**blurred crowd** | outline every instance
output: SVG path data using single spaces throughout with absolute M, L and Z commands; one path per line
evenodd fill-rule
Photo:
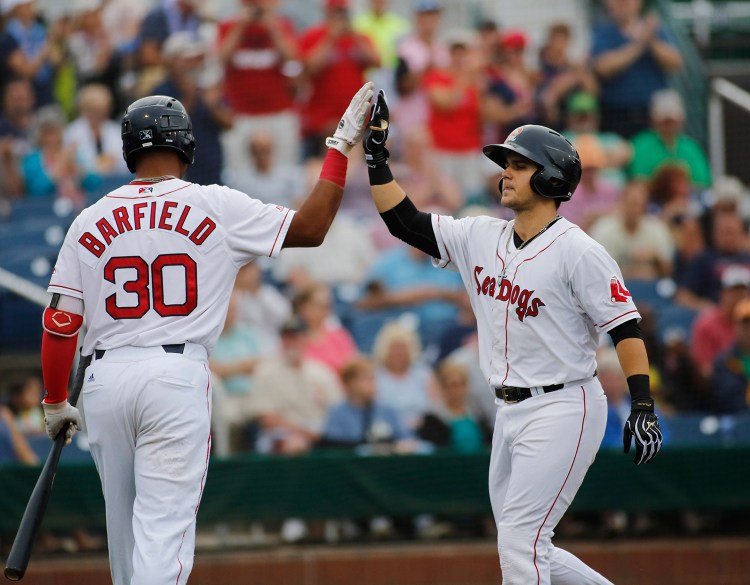
M 750 370 L 750 199 L 744 185 L 734 177 L 713 177 L 702 145 L 685 133 L 686 97 L 670 87 L 670 76 L 684 65 L 664 23 L 637 0 L 604 0 L 602 17 L 592 23 L 588 55 L 575 59 L 571 23 L 557 22 L 545 30 L 537 47 L 527 30 L 506 27 L 489 17 L 463 29 L 450 25 L 440 0 L 411 0 L 407 16 L 384 0 L 366 0 L 355 11 L 348 0 L 320 0 L 320 20 L 302 29 L 281 0 L 239 0 L 230 19 L 213 19 L 198 0 L 89 0 L 76 2 L 53 18 L 31 0 L 0 0 L 0 203 L 22 198 L 68 199 L 79 208 L 130 178 L 121 155 L 119 117 L 128 102 L 151 93 L 178 97 L 190 113 L 199 148 L 188 181 L 225 184 L 264 201 L 295 207 L 319 175 L 325 142 L 355 91 L 369 78 L 388 94 L 392 123 L 389 145 L 394 175 L 420 209 L 459 216 L 481 213 L 510 218 L 497 202 L 498 168 L 481 155 L 482 144 L 502 142 L 516 126 L 536 122 L 559 130 L 574 143 L 581 156 L 584 176 L 573 198 L 559 212 L 583 228 L 615 257 L 640 308 L 652 366 L 652 389 L 662 412 L 732 414 L 748 409 Z M 363 156 L 355 151 L 350 158 L 344 202 L 321 248 L 283 251 L 277 262 L 256 262 L 241 269 L 221 337 L 210 360 L 214 386 L 214 451 L 220 456 L 250 451 L 293 455 L 316 449 L 348 449 L 363 453 L 428 453 L 439 447 L 474 453 L 489 448 L 495 401 L 479 368 L 474 316 L 458 274 L 433 268 L 429 257 L 389 236 L 372 203 Z M 36 463 L 36 455 L 22 445 L 23 432 L 44 432 L 36 400 L 0 410 L 0 448 L 12 451 L 20 462 Z M 604 444 L 618 446 L 628 388 L 605 343 L 599 371 L 610 401 L 611 422 Z

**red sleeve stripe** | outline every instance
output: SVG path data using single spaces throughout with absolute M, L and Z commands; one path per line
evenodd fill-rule
M 60 288 L 76 292 L 82 294 L 83 294 L 83 291 L 70 287 L 62 286 L 64 285 L 54 284 L 50 284 L 49 287 Z
M 630 311 L 629 311 L 618 316 L 600 325 L 596 324 L 594 325 L 597 327 L 604 327 L 617 320 L 627 315 L 639 312 L 635 309 Z
M 287 211 L 283 219 L 278 231 L 269 255 L 269 257 L 272 257 L 274 251 L 280 235 L 283 228 L 286 222 L 286 220 L 289 214 L 290 209 L 287 209 Z

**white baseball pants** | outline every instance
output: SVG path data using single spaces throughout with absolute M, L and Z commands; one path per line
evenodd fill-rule
M 571 554 L 552 545 L 553 530 L 571 503 L 598 451 L 604 432 L 607 414 L 606 398 L 596 377 L 581 383 L 571 384 L 557 391 L 532 397 L 514 404 L 499 403 L 496 417 L 489 473 L 490 498 L 498 531 L 498 546 L 504 585 L 613 585 L 609 581 Z
M 92 453 L 102 484 L 105 501 L 110 567 L 114 585 L 185 585 L 192 568 L 195 539 L 196 516 L 207 471 L 210 448 L 211 389 L 205 349 L 201 346 L 187 343 L 183 354 L 166 353 L 161 346 L 144 348 L 126 347 L 108 350 L 88 367 L 83 392 L 85 422 Z

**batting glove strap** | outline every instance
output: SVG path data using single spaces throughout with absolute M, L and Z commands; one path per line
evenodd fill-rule
M 635 455 L 633 462 L 638 465 L 651 461 L 661 449 L 663 441 L 663 436 L 659 424 L 657 415 L 653 411 L 653 400 L 651 410 L 633 409 L 625 424 L 623 437 L 624 453 L 630 452 L 631 440 L 635 443 Z
M 66 424 L 70 423 L 67 427 L 65 444 L 68 445 L 72 442 L 72 437 L 81 425 L 81 421 L 79 411 L 66 400 L 59 403 L 50 403 L 42 402 L 46 430 L 49 437 L 54 440 Z
M 341 119 L 333 136 L 327 138 L 325 143 L 328 148 L 334 148 L 346 156 L 348 156 L 353 146 L 357 144 L 362 138 L 369 108 L 370 108 L 370 101 L 374 92 L 374 84 L 368 81 L 354 96 Z

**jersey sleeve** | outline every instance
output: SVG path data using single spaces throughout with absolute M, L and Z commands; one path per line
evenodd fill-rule
M 624 282 L 619 266 L 599 244 L 585 249 L 571 270 L 570 281 L 572 291 L 581 307 L 593 322 L 599 332 L 608 332 L 616 326 L 634 318 L 640 319 L 640 315 Z
M 78 243 L 80 228 L 80 215 L 70 227 L 66 235 L 51 276 L 47 291 L 52 294 L 58 293 L 83 300 L 83 287 L 82 278 L 78 255 Z
M 433 266 L 444 268 L 452 264 L 452 268 L 457 270 L 459 265 L 466 257 L 465 249 L 468 242 L 466 220 L 458 219 L 445 215 L 431 214 L 433 230 L 437 242 L 440 258 L 432 258 Z
M 227 227 L 227 242 L 233 258 L 237 263 L 242 264 L 258 256 L 276 257 L 280 252 L 295 211 L 280 205 L 266 204 L 243 193 L 230 189 L 226 189 L 228 196 L 221 214 Z

